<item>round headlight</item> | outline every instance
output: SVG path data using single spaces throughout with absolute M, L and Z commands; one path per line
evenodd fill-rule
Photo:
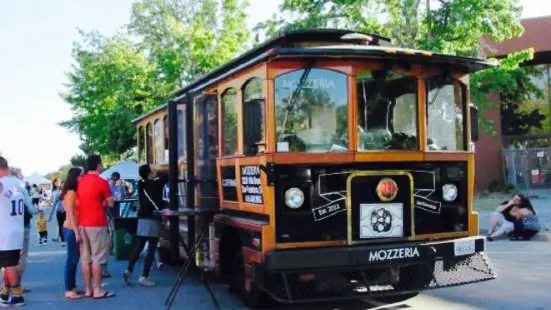
M 457 187 L 453 184 L 446 184 L 442 187 L 443 195 L 443 199 L 448 202 L 454 201 L 457 197 L 458 193 Z
M 304 202 L 304 195 L 303 191 L 298 188 L 291 188 L 286 191 L 285 196 L 285 202 L 288 207 L 292 209 L 297 209 L 301 207 Z

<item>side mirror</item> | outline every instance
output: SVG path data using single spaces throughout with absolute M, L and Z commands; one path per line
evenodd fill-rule
M 264 120 L 262 111 L 263 111 L 264 100 L 255 100 L 244 103 L 243 111 L 244 133 L 244 151 L 245 155 L 250 156 L 256 155 L 258 151 L 258 147 L 257 143 L 262 139 L 262 127 Z
M 471 140 L 473 142 L 477 142 L 479 138 L 478 131 L 479 131 L 479 127 L 478 125 L 479 121 L 479 117 L 478 110 L 475 105 L 471 103 L 470 105 L 469 103 L 470 122 Z

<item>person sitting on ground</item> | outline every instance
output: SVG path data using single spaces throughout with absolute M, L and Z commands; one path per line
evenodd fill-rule
M 527 198 L 521 194 L 516 194 L 511 200 L 502 202 L 502 204 L 495 209 L 490 220 L 490 224 L 487 239 L 492 242 L 494 238 L 504 236 L 512 233 L 515 229 L 514 221 L 520 220 L 530 212 L 534 212 L 533 208 L 528 198 Z
M 541 228 L 541 225 L 535 210 L 528 198 L 522 197 L 521 200 L 521 205 L 526 207 L 516 209 L 515 220 L 513 223 L 514 225 L 514 230 L 511 237 L 511 240 L 530 240 L 533 236 L 537 234 Z

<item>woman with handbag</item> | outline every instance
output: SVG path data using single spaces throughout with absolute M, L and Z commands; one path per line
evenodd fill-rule
M 147 164 L 139 167 L 139 171 L 140 179 L 138 185 L 138 192 L 139 208 L 137 214 L 138 219 L 137 236 L 137 242 L 130 257 L 127 270 L 124 271 L 123 276 L 124 281 L 129 285 L 131 279 L 133 270 L 136 263 L 147 242 L 148 245 L 146 256 L 144 262 L 142 274 L 138 281 L 142 286 L 150 287 L 156 284 L 149 279 L 149 274 L 153 263 L 162 225 L 161 219 L 154 215 L 154 211 L 162 209 L 164 204 L 162 197 L 164 186 L 169 179 L 165 176 L 157 178 L 153 166 Z

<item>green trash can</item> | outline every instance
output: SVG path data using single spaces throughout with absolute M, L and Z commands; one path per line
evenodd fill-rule
M 115 228 L 113 236 L 114 250 L 115 260 L 128 260 L 132 251 L 136 244 L 137 239 L 136 235 L 138 218 L 115 218 Z

